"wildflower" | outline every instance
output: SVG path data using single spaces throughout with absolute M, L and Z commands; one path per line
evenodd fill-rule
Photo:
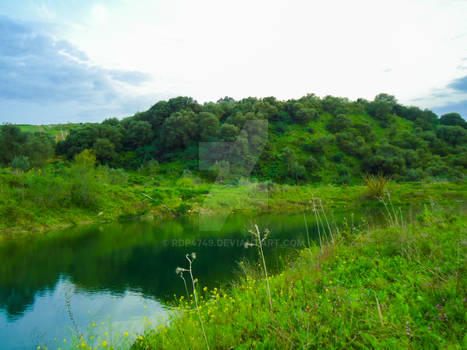
M 205 292 L 209 289 L 205 286 L 203 289 L 204 292 L 205 290 Z
M 107 346 L 107 342 L 105 339 L 102 343 L 102 346 L 105 347 Z
M 191 255 L 192 259 L 196 259 L 196 257 L 197 257 L 195 252 L 192 252 Z
M 128 332 L 124 332 L 124 336 L 127 337 L 128 336 Z

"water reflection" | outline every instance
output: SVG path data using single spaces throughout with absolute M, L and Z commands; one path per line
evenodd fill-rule
M 184 295 L 184 285 L 173 271 L 178 266 L 185 266 L 185 253 L 195 251 L 199 254 L 194 266 L 194 271 L 203 286 L 213 287 L 231 280 L 236 263 L 243 259 L 256 260 L 256 250 L 243 248 L 243 242 L 249 238 L 248 229 L 254 222 L 271 230 L 270 244 L 265 251 L 270 271 L 278 267 L 283 256 L 294 251 L 305 243 L 305 236 L 303 215 L 268 215 L 253 219 L 237 213 L 229 218 L 221 231 L 209 232 L 199 232 L 196 220 L 190 219 L 169 220 L 163 223 L 146 223 L 138 222 L 90 226 L 50 233 L 39 237 L 7 241 L 0 246 L 0 334 L 2 349 L 25 348 L 17 345 L 18 339 L 24 339 L 29 344 L 38 344 L 42 338 L 51 339 L 65 334 L 73 326 L 66 309 L 66 293 L 72 293 L 70 304 L 79 327 L 85 327 L 93 319 L 102 319 L 110 315 L 113 322 L 130 322 L 145 315 L 160 316 L 168 313 L 162 304 L 173 299 L 173 294 Z M 311 215 L 309 221 L 312 238 L 317 236 Z M 336 220 L 341 221 L 344 215 L 338 216 Z M 353 220 L 358 221 L 358 214 Z

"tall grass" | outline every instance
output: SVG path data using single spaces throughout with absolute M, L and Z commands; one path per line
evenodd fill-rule
M 256 246 L 258 250 L 259 255 L 262 260 L 264 275 L 266 282 L 267 291 L 270 310 L 272 311 L 273 307 L 270 287 L 268 274 L 263 248 L 263 243 L 268 237 L 270 232 L 269 230 L 265 230 L 264 234 L 261 234 L 258 225 L 254 224 L 254 229 L 248 231 L 254 236 L 254 243 L 249 242 L 245 243 L 245 247 L 247 248 L 251 246 Z
M 388 228 L 364 229 L 357 225 L 341 227 L 341 233 L 323 243 L 326 249 L 315 246 L 311 248 L 313 264 L 311 270 L 308 252 L 304 251 L 297 259 L 290 261 L 280 274 L 259 280 L 247 275 L 243 283 L 234 287 L 222 296 L 215 290 L 207 293 L 200 311 L 206 321 L 204 326 L 207 339 L 217 348 L 278 348 L 285 349 L 308 348 L 418 348 L 423 349 L 446 348 L 465 348 L 467 341 L 465 337 L 465 288 L 467 281 L 462 257 L 467 256 L 467 245 L 458 243 L 467 240 L 467 217 L 435 213 L 427 207 L 419 222 L 400 224 L 401 220 L 396 221 L 390 203 L 386 202 L 388 211 L 393 219 Z M 184 347 L 198 349 L 202 347 L 199 337 L 199 324 L 194 322 L 196 316 L 188 312 L 173 320 L 165 332 L 149 332 L 134 344 L 133 349 L 178 349 Z M 324 239 L 323 225 L 329 231 L 319 203 L 315 203 L 315 215 L 322 218 L 317 224 Z M 274 315 L 270 313 L 270 295 L 274 295 Z M 259 229 L 254 228 L 255 235 L 260 238 Z M 181 328 L 184 332 L 184 339 L 179 338 Z
M 380 198 L 384 195 L 387 190 L 389 182 L 389 178 L 381 174 L 373 175 L 375 174 L 367 174 L 364 178 L 364 182 L 366 186 L 367 191 L 367 195 L 372 198 Z
M 183 272 L 188 272 L 190 276 L 192 284 L 193 295 L 196 309 L 204 338 L 206 344 L 206 348 L 209 350 L 210 348 L 208 340 L 206 334 L 203 321 L 201 315 L 196 288 L 196 284 L 198 280 L 194 278 L 193 273 L 192 266 L 193 262 L 196 258 L 196 253 L 192 252 L 194 253 L 188 254 L 185 256 L 189 263 L 188 269 L 177 267 L 176 272 L 183 280 L 185 284 L 185 288 L 187 287 L 185 278 L 183 276 Z

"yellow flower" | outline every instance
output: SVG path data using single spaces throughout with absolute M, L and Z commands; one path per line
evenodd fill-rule
M 102 343 L 102 346 L 105 347 L 107 346 L 107 342 L 105 339 Z
M 124 332 L 124 335 L 125 337 L 128 336 L 128 332 Z
M 203 289 L 204 292 L 205 290 L 205 292 L 209 289 L 205 286 Z

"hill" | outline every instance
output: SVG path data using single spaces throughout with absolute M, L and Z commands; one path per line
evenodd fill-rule
M 84 124 L 71 130 L 69 136 L 57 144 L 57 153 L 71 160 L 77 154 L 87 149 L 93 150 L 99 162 L 114 167 L 137 168 L 150 161 L 164 164 L 171 163 L 170 169 L 181 174 L 184 168 L 197 172 L 200 166 L 207 170 L 202 174 L 213 177 L 236 178 L 240 175 L 247 175 L 252 167 L 251 176 L 263 180 L 294 183 L 320 182 L 341 184 L 359 182 L 364 173 L 380 173 L 400 181 L 413 181 L 431 177 L 451 179 L 464 178 L 467 164 L 467 123 L 458 113 L 450 113 L 439 117 L 433 111 L 400 105 L 392 95 L 380 94 L 372 101 L 360 99 L 353 101 L 339 97 L 307 95 L 297 100 L 280 101 L 272 97 L 260 99 L 248 98 L 238 101 L 226 97 L 214 103 L 200 104 L 188 97 L 179 97 L 157 103 L 148 110 L 122 120 L 108 119 L 100 124 Z M 204 146 L 200 149 L 199 142 L 236 142 L 226 148 L 216 144 L 216 149 Z M 198 156 L 208 163 L 199 165 Z

